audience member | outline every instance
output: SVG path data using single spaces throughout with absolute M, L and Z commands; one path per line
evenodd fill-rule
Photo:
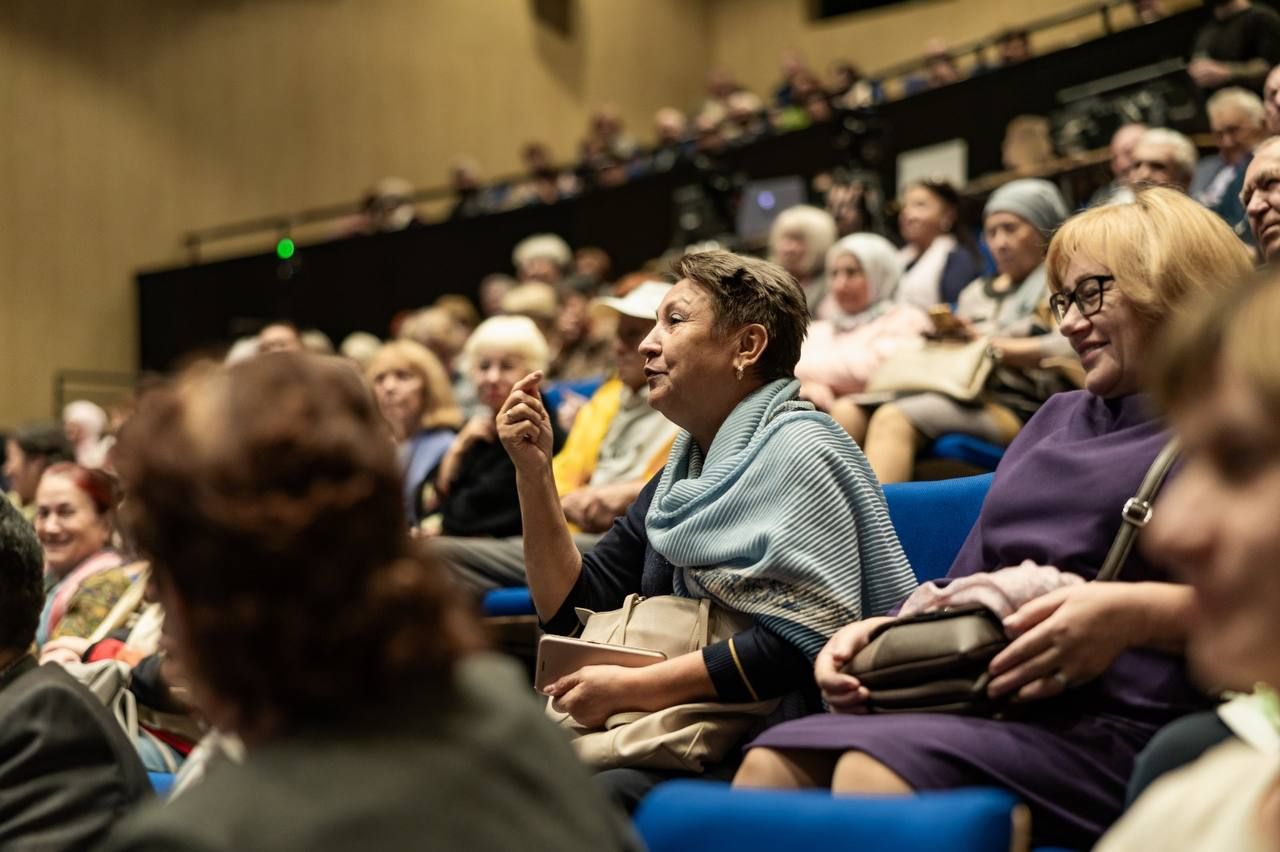
M 1035 115 L 1019 115 L 1008 122 L 1002 145 L 1002 163 L 1004 168 L 1021 175 L 1027 175 L 1042 171 L 1053 160 L 1054 150 L 1051 135 L 1051 123 L 1047 117 Z
M 433 307 L 446 311 L 456 324 L 467 334 L 473 331 L 479 324 L 482 318 L 471 300 L 462 294 L 456 293 L 445 293 L 436 298 Z
M 468 340 L 463 355 L 482 408 L 464 425 L 439 465 L 433 481 L 424 486 L 421 498 L 422 514 L 426 517 L 420 528 L 426 535 L 506 537 L 522 534 L 522 521 L 516 488 L 516 469 L 499 441 L 493 413 L 503 404 L 515 383 L 531 371 L 545 371 L 549 360 L 548 343 L 531 319 L 518 316 L 502 316 L 484 320 Z M 557 451 L 563 443 L 563 431 L 555 424 L 553 444 Z
M 1133 187 L 1149 185 L 1168 186 L 1186 192 L 1189 188 L 1196 169 L 1198 154 L 1193 142 L 1183 134 L 1167 128 L 1152 128 L 1143 133 L 1134 146 L 1131 165 L 1128 175 L 1129 184 Z
M 877 81 L 865 78 L 859 68 L 852 63 L 842 60 L 834 60 L 829 67 L 829 80 L 826 87 L 826 91 L 834 106 L 846 110 L 855 110 L 871 106 L 882 100 L 883 94 Z
M 656 173 L 666 172 L 691 159 L 694 147 L 686 117 L 683 112 L 673 107 L 663 107 L 656 112 L 654 119 L 655 143 L 650 159 L 649 170 Z
M 815 191 L 825 196 L 824 204 L 826 210 L 835 220 L 838 237 L 844 237 L 857 232 L 877 230 L 877 218 L 872 209 L 874 203 L 877 214 L 881 206 L 879 192 L 874 183 L 874 178 L 827 176 L 824 181 L 821 175 L 815 179 Z
M 1040 179 L 1022 179 L 1005 185 L 992 194 L 984 209 L 984 231 L 999 273 L 994 279 L 979 277 L 960 293 L 955 314 L 961 322 L 961 336 L 969 340 L 986 339 L 989 348 L 998 354 L 998 367 L 979 398 L 962 402 L 937 392 L 904 396 L 875 409 L 869 420 L 858 421 L 861 410 L 844 402 L 832 413 L 861 445 L 882 484 L 911 480 L 919 449 L 947 433 L 967 434 L 998 445 L 1008 445 L 1024 424 L 1052 394 L 1067 387 L 1057 372 L 1040 368 L 1046 359 L 1071 355 L 1068 341 L 1054 330 L 1048 303 L 1050 294 L 1045 266 L 1045 253 L 1049 236 L 1069 214 L 1064 200 L 1054 184 Z
M 385 177 L 376 182 L 364 195 L 361 204 L 362 221 L 360 225 L 361 233 L 372 234 L 399 231 L 422 225 L 412 201 L 413 187 L 409 181 L 398 177 Z
M 339 347 L 339 354 L 355 363 L 362 372 L 366 369 L 377 351 L 383 345 L 383 341 L 373 334 L 362 331 L 355 331 L 345 337 Z
M 43 601 L 41 548 L 32 529 L 15 508 L 0 500 L 0 784 L 5 792 L 0 803 L 0 846 L 11 849 L 89 850 L 99 848 L 114 824 L 151 795 L 151 784 L 120 724 L 96 696 L 56 665 L 39 666 L 30 653 Z
M 998 60 L 1000 67 L 1010 67 L 1031 59 L 1033 55 L 1030 40 L 1030 32 L 1024 28 L 1015 28 L 1007 30 L 999 35 L 996 40 L 996 45 L 998 53 Z
M 728 98 L 725 118 L 721 125 L 723 133 L 736 145 L 746 145 L 770 135 L 773 131 L 764 102 L 755 94 L 746 90 L 732 93 Z
M 318 355 L 331 356 L 337 354 L 331 339 L 323 331 L 313 328 L 309 328 L 299 332 L 299 337 L 303 351 Z
M 1149 129 L 1145 124 L 1137 123 L 1122 124 L 1114 133 L 1109 143 L 1111 182 L 1094 193 L 1087 206 L 1091 207 L 1107 203 L 1113 200 L 1130 200 L 1131 192 L 1128 180 L 1128 175 L 1133 163 L 1133 152 L 1139 139 Z
M 298 352 L 303 351 L 303 345 L 298 329 L 292 322 L 284 321 L 277 321 L 268 324 L 262 328 L 257 337 L 257 342 L 256 354 L 267 354 L 277 352 Z
M 611 368 L 613 359 L 611 355 L 612 343 L 609 331 L 593 318 L 590 309 L 591 299 L 580 290 L 564 289 L 561 297 L 553 337 L 555 350 L 547 370 L 548 377 L 556 381 L 577 381 L 604 376 Z M 562 421 L 562 426 L 567 429 L 572 418 Z
M 484 319 L 501 314 L 501 302 L 507 293 L 519 283 L 514 278 L 501 274 L 492 274 L 485 277 L 481 282 L 479 288 L 480 309 Z
M 940 88 L 959 81 L 962 76 L 943 38 L 933 37 L 926 43 L 924 76 L 913 76 L 904 81 L 904 94 L 908 96 L 932 89 Z
M 553 459 L 552 470 L 563 513 L 570 526 L 576 546 L 584 552 L 594 546 L 618 517 L 624 514 L 646 484 L 664 466 L 677 428 L 648 404 L 648 390 L 640 344 L 653 328 L 658 307 L 672 285 L 646 281 L 619 297 L 602 299 L 597 308 L 619 314 L 612 348 L 617 370 L 581 409 L 561 449 Z M 434 541 L 436 555 L 453 568 L 467 587 L 481 590 L 499 586 L 521 585 L 526 582 L 522 539 L 516 537 L 503 539 L 445 538 Z
M 1196 35 L 1188 71 L 1193 81 L 1202 89 L 1213 91 L 1236 84 L 1259 92 L 1270 68 L 1280 63 L 1280 14 L 1266 4 L 1257 5 L 1247 0 L 1210 0 L 1214 17 Z
M 927 308 L 943 302 L 954 303 L 963 288 L 977 277 L 981 268 L 966 228 L 961 219 L 961 201 L 959 193 L 949 182 L 928 180 L 909 185 L 903 194 L 899 223 L 899 229 L 905 244 L 900 253 L 905 269 L 897 291 L 897 300 Z
M 442 307 L 433 307 L 420 310 L 410 315 L 401 325 L 398 335 L 403 339 L 411 340 L 425 347 L 443 366 L 448 375 L 455 404 L 462 412 L 466 420 L 476 413 L 477 403 L 475 389 L 460 362 L 460 357 L 469 334 L 467 328 L 459 323 L 456 317 Z
M 1258 96 L 1242 88 L 1230 87 L 1218 91 L 1209 98 L 1207 108 L 1211 128 L 1218 146 L 1218 154 L 1201 160 L 1189 191 L 1193 198 L 1220 215 L 1234 228 L 1245 218 L 1240 196 L 1244 176 L 1254 148 L 1267 136 L 1265 109 Z
M 176 386 L 151 394 L 121 438 L 120 468 L 129 485 L 128 522 L 154 567 L 153 584 L 165 612 L 163 641 L 190 681 L 192 702 L 217 730 L 236 735 L 246 744 L 244 763 L 211 765 L 205 778 L 166 806 L 137 813 L 117 830 L 108 849 L 229 850 L 268 847 L 280 850 L 392 849 L 419 846 L 504 849 L 613 850 L 635 847 L 541 713 L 512 665 L 475 650 L 482 642 L 467 608 L 455 601 L 445 574 L 412 546 L 404 526 L 399 467 L 374 401 L 354 371 L 335 360 L 285 355 L 185 376 Z
M 593 296 L 609 282 L 612 263 L 610 256 L 604 249 L 594 246 L 584 246 L 574 251 L 573 264 L 574 274 L 579 281 L 585 281 L 590 283 L 590 291 L 584 291 L 586 295 Z
M 550 284 L 539 281 L 528 281 L 515 287 L 504 296 L 502 304 L 503 315 L 524 317 L 531 320 L 537 327 L 553 355 L 559 349 L 558 326 L 560 307 L 560 301 L 556 288 Z
M 827 295 L 827 282 L 823 269 L 824 257 L 837 238 L 835 220 L 824 210 L 808 205 L 796 205 L 781 212 L 773 222 L 769 238 L 769 256 L 772 261 L 780 266 L 797 281 L 812 315 Z
M 472 158 L 460 158 L 453 163 L 450 170 L 450 184 L 455 196 L 455 201 L 449 215 L 451 219 L 468 218 L 488 213 L 500 208 L 501 204 L 495 197 L 494 189 L 484 187 L 481 179 L 479 164 Z
M 875 234 L 863 233 L 844 237 L 826 253 L 826 273 L 830 291 L 817 311 L 817 320 L 810 325 L 795 371 L 803 397 L 813 402 L 819 410 L 831 412 L 837 398 L 863 391 L 878 366 L 898 348 L 933 329 L 927 314 L 917 306 L 893 303 L 893 295 L 901 273 L 901 262 L 894 247 L 888 240 Z
M 651 711 L 695 701 L 750 702 L 785 695 L 812 685 L 807 663 L 837 623 L 883 611 L 887 602 L 916 585 L 890 525 L 882 494 L 856 446 L 829 419 L 797 401 L 798 382 L 791 378 L 809 317 L 803 294 L 785 271 L 771 264 L 717 250 L 686 255 L 678 264 L 679 283 L 662 299 L 657 324 L 641 345 L 652 406 L 682 428 L 666 466 L 589 554 L 577 553 L 554 488 L 552 422 L 537 393 L 537 373 L 521 379 L 498 414 L 499 435 L 521 473 L 516 481 L 526 521 L 525 550 L 528 581 L 538 613 L 550 632 L 565 634 L 577 628 L 576 607 L 596 611 L 619 608 L 628 593 L 704 598 L 744 617 L 741 633 L 701 650 L 639 669 L 590 665 L 548 687 L 554 707 L 591 729 L 620 711 Z M 600 781 L 630 807 L 666 773 L 624 767 L 601 772 Z
M 1140 24 L 1149 24 L 1167 17 L 1167 13 L 1164 7 L 1163 0 L 1131 0 L 1131 5 Z
M 444 367 L 432 352 L 412 340 L 399 340 L 385 344 L 375 353 L 365 371 L 365 376 L 373 389 L 379 410 L 389 425 L 396 443 L 402 472 L 405 513 L 409 525 L 416 526 L 424 517 L 418 502 L 422 487 L 440 463 L 462 424 L 462 415 L 454 401 L 449 379 Z
M 1246 170 L 1241 196 L 1250 230 L 1264 263 L 1273 266 L 1280 258 L 1280 137 L 1271 137 L 1258 145 L 1254 151 L 1254 155 Z
M 104 466 L 106 453 L 111 444 L 106 434 L 108 423 L 107 414 L 101 406 L 87 400 L 77 400 L 65 405 L 62 414 L 63 426 L 69 440 L 74 448 L 77 462 L 83 466 L 96 468 Z
M 1168 564 L 1197 591 L 1187 655 L 1193 671 L 1204 684 L 1258 685 L 1257 695 L 1235 700 L 1204 717 L 1220 729 L 1219 744 L 1186 769 L 1161 779 L 1104 838 L 1098 849 L 1114 852 L 1142 846 L 1167 850 L 1233 849 L 1260 850 L 1276 848 L 1280 830 L 1276 811 L 1275 721 L 1268 717 L 1280 679 L 1274 651 L 1277 639 L 1274 612 L 1280 598 L 1273 568 L 1280 551 L 1271 518 L 1280 499 L 1274 452 L 1278 404 L 1274 326 L 1280 319 L 1280 284 L 1273 273 L 1201 307 L 1179 326 L 1158 357 L 1155 385 L 1182 443 L 1182 471 L 1159 501 L 1142 543 L 1150 556 Z M 1242 736 L 1236 740 L 1222 719 L 1230 719 Z
M 7 498 L 30 521 L 34 520 L 36 513 L 36 492 L 44 471 L 51 465 L 75 460 L 75 451 L 67 437 L 62 423 L 28 423 L 16 429 L 5 438 L 5 461 L 4 472 L 10 488 Z
M 797 80 L 803 76 L 811 74 L 803 57 L 798 50 L 789 50 L 783 53 L 780 66 L 781 80 L 775 87 L 773 95 L 774 106 L 780 109 L 790 106 L 799 104 L 796 91 Z
M 537 204 L 552 204 L 577 194 L 581 188 L 577 178 L 556 167 L 546 146 L 538 142 L 529 142 L 523 146 L 521 156 L 529 180 L 512 188 L 509 194 L 507 204 L 511 207 L 519 207 Z
M 115 508 L 119 498 L 116 485 L 110 474 L 64 462 L 47 467 L 41 478 L 36 497 L 35 530 L 44 552 L 46 594 L 36 633 L 36 642 L 43 654 L 56 654 L 61 660 L 68 649 L 81 652 L 88 646 L 82 641 L 90 635 L 136 577 L 136 569 L 125 569 L 125 560 L 113 545 Z M 92 594 L 83 594 L 91 580 L 96 580 Z
M 1273 135 L 1280 134 L 1280 65 L 1270 71 L 1265 80 L 1262 99 L 1266 115 L 1266 126 L 1268 134 Z
M 518 280 L 523 283 L 536 281 L 554 285 L 564 277 L 572 261 L 572 253 L 567 243 L 560 237 L 554 234 L 535 234 L 520 241 L 513 249 L 512 262 L 516 270 Z
M 1180 652 L 1186 637 L 1193 595 L 1134 549 L 1114 582 L 1069 584 L 1015 606 L 1003 621 L 1012 643 L 991 662 L 990 696 L 1017 698 L 1018 712 L 1002 719 L 940 714 L 858 714 L 869 693 L 841 668 L 886 619 L 869 618 L 841 630 L 818 657 L 814 673 L 833 714 L 813 716 L 770 729 L 754 743 L 736 779 L 743 786 L 830 786 L 839 793 L 894 793 L 973 786 L 1010 788 L 1031 810 L 1033 844 L 1088 848 L 1119 813 L 1134 755 L 1159 727 L 1207 703 L 1186 680 Z M 1250 270 L 1246 253 L 1224 222 L 1178 192 L 1157 188 L 1139 192 L 1134 202 L 1091 209 L 1069 221 L 1053 236 L 1047 262 L 1055 312 L 1086 370 L 1086 390 L 1057 395 L 1030 421 L 1003 459 L 974 528 L 947 575 L 953 579 L 987 571 L 999 583 L 1000 568 L 1030 561 L 1090 578 L 1103 563 L 1121 520 L 1121 510 L 1170 436 L 1140 390 L 1148 343 L 1159 324 L 1193 308 L 1195 295 L 1228 289 Z

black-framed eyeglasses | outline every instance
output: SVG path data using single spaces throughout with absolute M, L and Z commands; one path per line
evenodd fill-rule
M 1103 295 L 1109 284 L 1115 280 L 1112 275 L 1096 275 L 1081 279 L 1073 292 L 1057 292 L 1049 297 L 1049 306 L 1056 320 L 1061 324 L 1073 302 L 1083 318 L 1099 313 L 1103 304 Z

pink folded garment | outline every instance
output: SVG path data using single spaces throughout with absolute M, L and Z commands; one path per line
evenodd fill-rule
M 977 605 L 986 606 L 1002 619 L 1010 615 L 1032 599 L 1062 587 L 1083 583 L 1084 579 L 1078 575 L 1061 571 L 1055 567 L 1038 565 L 1029 559 L 1019 565 L 963 577 L 940 586 L 932 581 L 919 586 L 906 601 L 900 611 L 900 616 L 914 615 L 946 608 L 956 608 Z

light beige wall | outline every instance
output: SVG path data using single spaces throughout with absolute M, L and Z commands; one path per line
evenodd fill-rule
M 779 58 L 785 49 L 798 49 L 814 69 L 824 74 L 828 63 L 835 59 L 851 60 L 868 73 L 920 57 L 927 39 L 943 35 L 951 45 L 983 39 L 1007 27 L 1021 25 L 1087 5 L 1084 0 L 924 0 L 818 21 L 810 19 L 810 0 L 708 0 L 713 64 L 731 69 L 743 85 L 761 93 L 771 91 L 779 77 Z M 1060 26 L 1032 37 L 1033 50 L 1043 51 L 1102 35 L 1101 18 L 1096 16 L 1073 24 Z M 1115 10 L 1113 19 L 1118 27 L 1134 20 L 1128 7 Z M 1169 0 L 1164 4 L 1170 11 L 1198 5 L 1196 0 Z
M 136 363 L 135 268 L 180 260 L 179 235 L 187 229 L 352 198 L 377 177 L 396 173 L 421 186 L 443 183 L 450 159 L 472 153 L 490 174 L 516 169 L 519 142 L 540 137 L 562 158 L 570 157 L 593 104 L 616 101 L 630 127 L 647 136 L 651 114 L 659 105 L 696 101 L 707 67 L 707 24 L 702 0 L 566 0 L 574 27 L 568 39 L 538 21 L 536 0 L 34 0 L 0 2 L 0 424 L 49 414 L 55 368 L 132 369 Z

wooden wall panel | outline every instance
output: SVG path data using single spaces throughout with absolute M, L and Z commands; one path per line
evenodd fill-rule
M 450 160 L 471 153 L 491 175 L 515 170 L 521 141 L 544 139 L 559 158 L 570 158 L 593 105 L 616 102 L 630 128 L 646 136 L 653 111 L 664 104 L 695 102 L 707 68 L 708 29 L 702 0 L 561 0 L 551 3 L 569 16 L 567 36 L 536 17 L 543 0 L 111 0 L 7 0 L 0 4 L 0 424 L 50 414 L 52 373 L 58 368 L 131 369 L 137 360 L 132 273 L 139 267 L 180 260 L 179 235 L 186 229 L 356 197 L 372 180 L 393 173 L 425 186 L 444 182 Z

